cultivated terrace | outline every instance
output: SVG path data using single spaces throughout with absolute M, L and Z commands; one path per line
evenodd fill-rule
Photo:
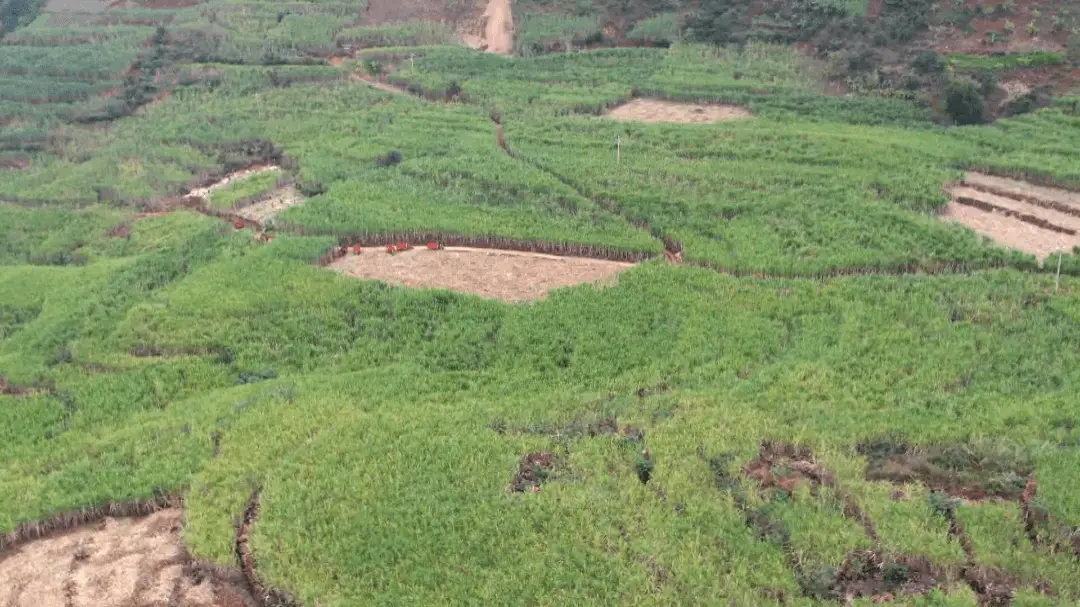
M 227 607 L 479 604 L 652 605 L 1075 605 L 1080 599 L 1080 111 L 1080 9 L 1065 1 L 881 0 L 664 2 L 660 0 L 373 0 L 286 2 L 247 0 L 0 0 L 0 605 Z

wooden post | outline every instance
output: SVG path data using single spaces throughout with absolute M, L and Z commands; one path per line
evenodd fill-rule
M 1059 289 L 1060 283 L 1060 273 L 1063 253 L 1059 251 L 1059 259 L 1057 267 L 1056 275 L 1055 280 L 1055 294 L 1057 294 Z
M 411 73 L 415 73 L 414 59 L 415 55 L 411 53 L 409 57 L 410 61 L 410 71 Z
M 618 136 L 617 137 L 617 164 L 621 164 L 621 135 L 620 135 Z

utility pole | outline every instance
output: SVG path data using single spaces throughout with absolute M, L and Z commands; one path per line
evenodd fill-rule
M 1059 250 L 1059 259 L 1057 267 L 1056 275 L 1055 280 L 1055 294 L 1057 294 L 1059 290 L 1060 282 L 1060 275 L 1062 260 L 1063 253 Z

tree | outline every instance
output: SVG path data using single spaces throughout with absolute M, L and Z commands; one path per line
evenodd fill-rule
M 946 111 L 955 123 L 960 125 L 986 124 L 990 119 L 990 113 L 986 101 L 974 83 L 966 80 L 959 80 L 950 83 L 946 98 Z

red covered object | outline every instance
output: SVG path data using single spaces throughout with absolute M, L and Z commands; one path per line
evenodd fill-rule
M 403 241 L 396 244 L 396 246 L 397 250 L 402 251 L 407 250 L 411 248 L 409 244 L 407 242 Z
M 394 254 L 397 250 L 397 249 L 394 244 L 389 244 L 386 246 L 386 250 L 388 254 Z
M 234 224 L 234 228 L 238 229 L 242 229 L 245 225 L 243 221 L 241 220 L 235 220 L 233 226 Z
M 437 242 L 429 242 L 426 247 L 430 250 L 437 250 L 443 248 L 441 244 Z
M 352 249 L 354 254 L 358 255 L 361 254 L 362 250 L 361 246 L 357 245 L 355 245 Z

